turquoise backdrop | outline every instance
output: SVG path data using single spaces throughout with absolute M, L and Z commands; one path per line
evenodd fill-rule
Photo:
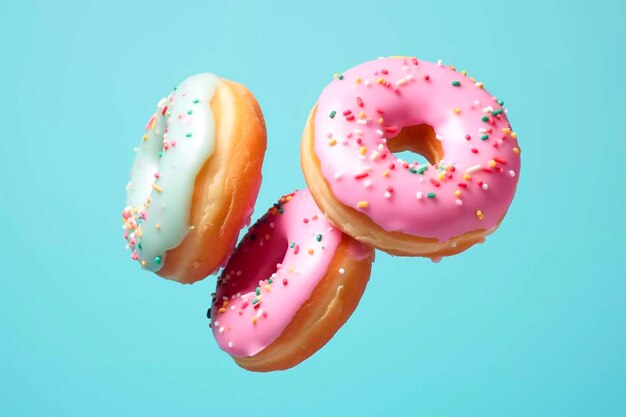
M 589 1 L 339 2 L 149 1 L 56 2 L 20 0 L 3 3 L 0 13 L 1 92 L 0 177 L 0 416 L 247 416 L 626 416 L 626 362 L 625 185 L 626 1 Z M 298 158 L 300 136 L 308 111 L 333 74 L 381 55 L 415 55 L 426 60 L 444 59 L 484 81 L 488 90 L 504 100 L 524 154 L 518 193 L 501 228 L 484 244 L 436 264 L 422 258 L 394 258 L 379 252 L 368 289 L 351 320 L 326 347 L 300 366 L 285 372 L 258 375 L 240 369 L 215 346 L 205 315 L 216 278 L 185 287 L 141 271 L 125 251 L 120 227 L 132 152 L 157 101 L 186 76 L 207 70 L 244 83 L 256 94 L 266 117 L 269 143 L 255 218 L 282 194 L 304 186 Z

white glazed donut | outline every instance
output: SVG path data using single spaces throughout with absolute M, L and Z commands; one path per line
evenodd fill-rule
M 124 235 L 133 259 L 139 262 L 142 267 L 161 276 L 185 283 L 191 283 L 204 278 L 222 265 L 234 247 L 239 232 L 251 215 L 261 181 L 261 168 L 266 146 L 266 133 L 262 113 L 254 97 L 243 85 L 224 80 L 209 72 L 188 77 L 166 98 L 162 98 L 148 123 L 140 145 L 136 149 L 136 155 L 127 189 L 126 208 L 122 212 Z

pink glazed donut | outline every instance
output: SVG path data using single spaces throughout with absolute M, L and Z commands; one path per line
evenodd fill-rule
M 520 169 L 520 150 L 502 102 L 487 92 L 481 83 L 450 67 L 406 57 L 390 57 L 364 63 L 336 77 L 322 93 L 309 118 L 303 134 L 301 160 L 307 184 L 317 204 L 338 228 L 360 241 L 395 255 L 430 257 L 434 259 L 458 253 L 483 240 L 499 226 L 514 196 Z M 392 153 L 410 150 L 425 157 L 428 163 L 402 161 Z
M 307 189 L 284 196 L 250 228 L 226 266 L 217 282 L 217 289 L 208 313 L 212 321 L 211 326 L 219 347 L 233 357 L 237 364 L 249 370 L 262 372 L 287 369 L 296 365 L 320 349 L 342 326 L 356 308 L 368 281 L 374 256 L 373 250 L 339 231 L 323 216 Z

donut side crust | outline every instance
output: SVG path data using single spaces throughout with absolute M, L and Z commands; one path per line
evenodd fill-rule
M 165 262 L 158 275 L 184 283 L 192 283 L 204 278 L 219 268 L 233 251 L 240 231 L 249 219 L 260 188 L 262 163 L 267 145 L 265 122 L 260 108 L 255 98 L 249 90 L 241 84 L 222 79 L 210 103 L 215 120 L 215 149 L 213 154 L 204 164 L 196 177 L 191 207 L 190 220 L 191 229 L 179 246 L 167 251 Z

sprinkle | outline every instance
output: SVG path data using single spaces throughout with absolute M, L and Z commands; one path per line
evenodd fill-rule
M 457 115 L 461 113 L 461 109 L 457 107 L 455 107 L 452 109 L 453 113 L 457 114 Z
M 456 199 L 455 202 L 457 206 L 462 206 L 463 204 L 462 200 L 458 199 Z
M 440 183 L 436 180 L 434 178 L 430 178 L 429 180 L 435 187 L 439 187 L 440 185 Z
M 483 183 L 481 188 L 484 190 L 487 190 L 488 188 L 488 184 L 484 183 Z
M 314 250 L 313 248 L 309 248 L 307 251 L 307 252 L 309 255 L 313 255 L 314 254 Z
M 333 111 L 330 112 L 329 116 L 332 120 L 334 118 L 337 112 L 333 110 Z
M 288 280 L 287 278 L 283 278 L 282 281 L 282 282 L 284 286 L 288 285 Z
M 514 177 L 515 177 L 516 174 L 515 171 L 511 170 L 509 172 L 509 176 Z
M 491 160 L 488 162 L 488 166 L 492 168 L 494 168 L 496 166 L 496 162 L 495 160 Z
M 345 269 L 343 268 L 339 268 L 338 272 L 341 274 L 345 274 Z
M 476 213 L 476 217 L 480 220 L 482 220 L 484 217 L 483 212 L 481 210 L 477 210 Z
M 405 77 L 400 79 L 395 82 L 395 85 L 399 87 L 400 86 L 402 86 L 408 83 L 410 79 Z
M 192 137 L 192 133 L 188 132 L 187 134 L 186 132 L 186 137 L 188 138 Z
M 192 101 L 195 105 L 196 104 L 199 102 L 199 98 L 198 100 L 197 98 Z
M 316 239 L 319 243 L 322 239 L 322 234 L 317 234 L 316 237 Z
M 356 100 L 357 104 L 359 107 L 363 107 L 364 105 L 363 100 L 359 97 L 357 95 Z
M 455 81 L 457 80 L 453 81 L 452 82 L 452 86 L 458 87 L 462 85 L 461 84 L 460 81 Z
M 152 188 L 158 192 L 162 192 L 163 191 L 162 187 L 161 187 L 158 185 L 154 183 L 152 183 Z
M 360 201 L 357 203 L 357 207 L 360 208 L 366 208 L 370 205 L 369 204 L 367 201 Z
M 416 193 L 416 197 L 419 201 L 419 199 L 422 199 L 422 192 L 418 192 Z
M 367 172 L 361 172 L 357 174 L 355 174 L 354 178 L 357 179 L 361 179 L 366 177 L 370 174 Z
M 489 121 L 489 117 L 485 115 L 486 116 L 484 116 L 480 119 L 484 122 L 488 122 Z
M 468 168 L 467 167 L 466 173 L 468 174 L 472 174 L 480 170 L 481 170 L 482 166 L 479 164 L 477 165 L 472 166 Z
M 479 138 L 484 141 L 488 139 L 489 137 L 489 135 L 485 134 L 486 135 L 483 135 Z
M 255 316 L 254 315 L 251 319 L 252 324 L 255 325 L 257 321 L 257 317 Z
M 157 256 L 154 258 L 154 262 L 157 264 L 160 264 L 162 260 L 163 259 L 159 256 Z
M 520 149 L 516 147 L 515 147 L 512 149 L 515 154 L 519 154 L 520 153 Z
M 365 155 L 367 151 L 367 148 L 363 146 L 361 148 L 360 146 L 359 153 L 361 155 Z
M 143 141 L 146 141 L 148 139 L 148 135 L 146 134 L 144 135 L 143 136 Z
M 416 173 L 420 175 L 421 175 L 425 174 L 423 173 L 430 167 L 427 165 L 422 167 L 418 169 L 417 169 Z

